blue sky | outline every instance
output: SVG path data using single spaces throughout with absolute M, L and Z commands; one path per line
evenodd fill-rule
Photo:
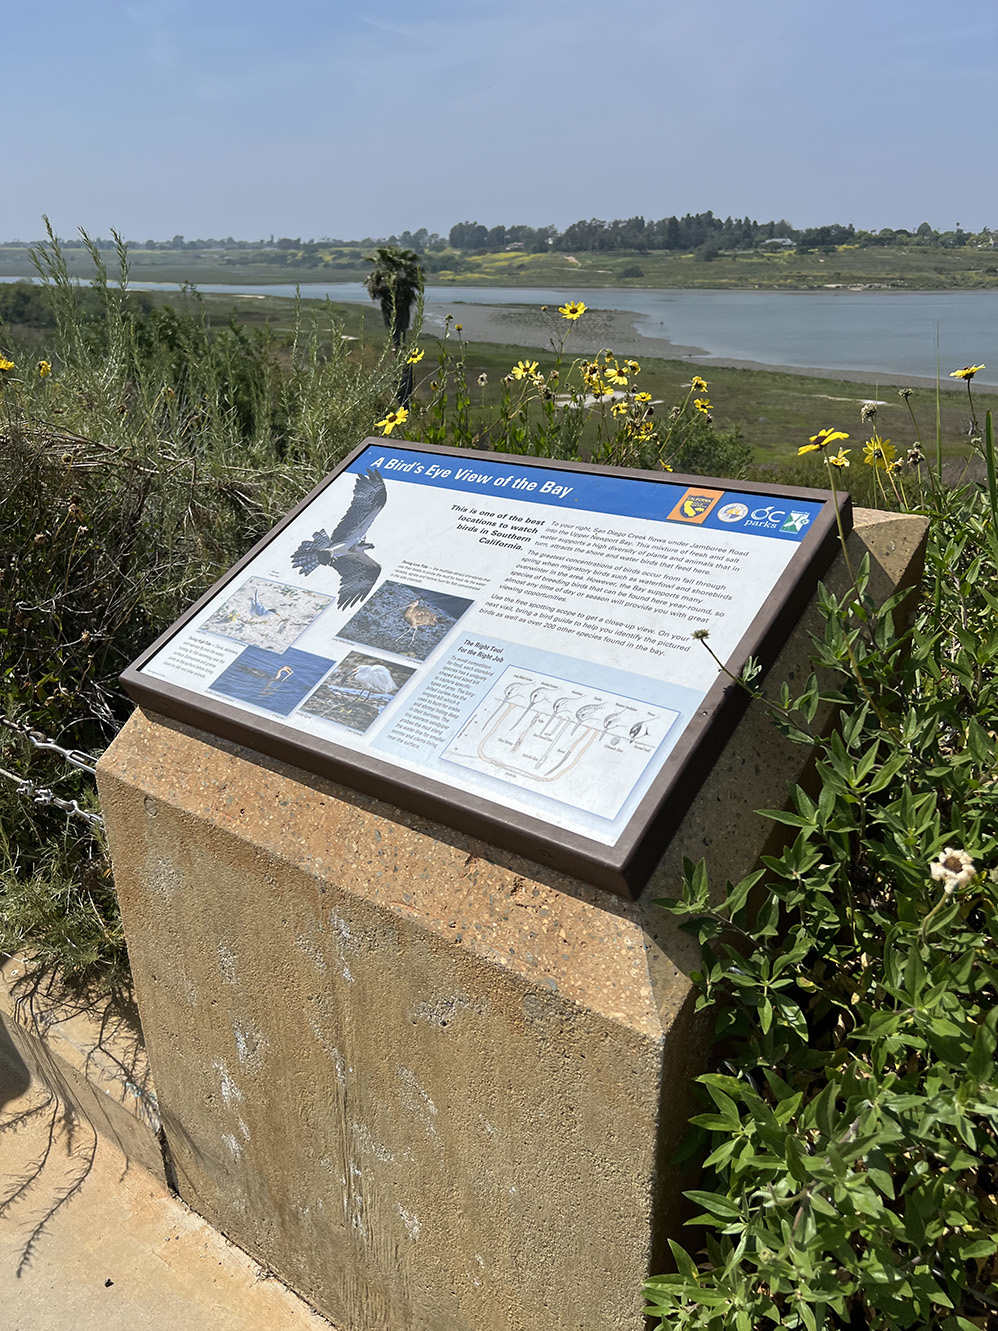
M 3 22 L 4 119 L 0 238 L 37 239 L 45 212 L 63 236 L 82 226 L 103 236 L 114 226 L 128 238 L 382 235 L 423 226 L 445 233 L 455 221 L 565 225 L 581 217 L 660 216 L 700 211 L 787 219 L 801 227 L 836 220 L 866 226 L 998 227 L 994 134 L 998 104 L 998 5 L 956 8 L 931 0 L 699 0 L 632 0 L 621 8 L 588 0 L 427 0 L 419 5 L 307 0 L 154 0 L 150 3 L 50 0 L 44 8 L 9 6 Z

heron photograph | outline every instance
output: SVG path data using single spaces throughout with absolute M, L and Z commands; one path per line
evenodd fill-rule
M 414 668 L 360 652 L 349 652 L 333 672 L 302 706 L 301 711 L 347 727 L 358 732 L 366 732 L 398 694 L 415 672 Z
M 201 628 L 207 632 L 273 651 L 283 651 L 301 635 L 332 602 L 332 597 L 319 592 L 286 585 L 258 577 L 250 577 L 217 608 Z
M 339 632 L 340 638 L 422 661 L 426 660 L 473 604 L 473 600 L 426 588 L 388 580 L 361 607 Z
M 212 691 L 240 702 L 253 704 L 277 715 L 288 716 L 309 692 L 332 668 L 334 661 L 291 648 L 280 654 L 252 646 L 247 648 L 221 674 L 210 686 Z

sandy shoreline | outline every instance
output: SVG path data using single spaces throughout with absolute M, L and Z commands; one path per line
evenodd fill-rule
M 635 356 L 640 353 L 662 359 L 682 359 L 708 356 L 706 349 L 675 344 L 665 339 L 644 337 L 636 329 L 636 316 L 630 312 L 589 308 L 580 320 L 570 325 L 552 306 L 545 312 L 537 306 L 491 305 L 455 302 L 450 305 L 435 305 L 426 309 L 424 326 L 431 336 L 440 336 L 447 313 L 453 315 L 453 324 L 462 324 L 464 341 L 551 349 L 567 331 L 566 352 L 571 355 L 591 354 L 609 348 L 619 355 Z
M 872 385 L 883 383 L 899 387 L 935 387 L 936 379 L 927 376 L 883 375 L 856 370 L 801 367 L 711 356 L 704 348 L 673 343 L 665 339 L 645 336 L 637 330 L 638 316 L 626 311 L 590 309 L 570 329 L 565 350 L 569 356 L 593 354 L 608 347 L 618 355 L 688 362 L 702 366 L 762 371 Z M 449 305 L 435 305 L 425 311 L 424 330 L 431 338 L 442 335 L 446 314 L 453 315 L 452 325 L 461 324 L 465 343 L 482 342 L 510 347 L 553 350 L 568 326 L 553 307 L 544 312 L 536 306 L 494 306 L 456 301 Z M 941 384 L 942 389 L 959 391 L 962 386 L 944 379 Z

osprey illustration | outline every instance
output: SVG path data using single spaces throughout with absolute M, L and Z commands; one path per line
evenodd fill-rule
M 371 593 L 382 567 L 365 552 L 374 546 L 364 538 L 369 528 L 383 508 L 387 499 L 386 487 L 378 470 L 370 467 L 365 473 L 356 477 L 353 498 L 346 512 L 330 536 L 323 528 L 313 534 L 313 538 L 302 542 L 291 558 L 292 565 L 304 575 L 310 575 L 319 564 L 332 566 L 341 578 L 337 606 L 342 609 L 363 601 Z

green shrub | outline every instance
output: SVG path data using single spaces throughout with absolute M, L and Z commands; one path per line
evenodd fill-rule
M 44 289 L 25 280 L 0 285 L 0 324 L 22 328 L 52 329 L 55 325 L 55 317 Z
M 213 329 L 192 292 L 187 313 L 133 299 L 127 288 L 127 253 L 120 247 L 117 280 L 109 281 L 100 252 L 91 245 L 96 278 L 82 293 L 71 280 L 54 239 L 37 256 L 46 284 L 41 294 L 8 307 L 17 315 L 36 313 L 26 345 L 12 325 L 0 345 L 0 439 L 0 712 L 71 748 L 99 754 L 132 708 L 116 684 L 120 670 L 325 475 L 363 436 L 393 393 L 398 358 L 388 352 L 368 367 L 350 354 L 336 322 L 300 315 L 289 346 L 231 324 Z M 99 837 L 51 806 L 28 803 L 9 779 L 0 781 L 0 950 L 30 945 L 39 956 L 59 962 L 69 979 L 116 984 L 127 971 L 108 865 Z M 0 729 L 0 766 L 93 808 L 92 780 L 9 730 Z
M 682 896 L 662 903 L 697 935 L 703 951 L 698 1007 L 714 1021 L 714 1070 L 700 1078 L 705 1112 L 695 1116 L 687 1150 L 703 1159 L 702 1185 L 688 1193 L 707 1241 L 692 1252 L 672 1242 L 676 1271 L 650 1282 L 646 1292 L 657 1327 L 720 1331 L 762 1328 L 932 1328 L 949 1331 L 998 1326 L 998 1076 L 995 1059 L 998 1030 L 998 783 L 995 764 L 995 718 L 998 714 L 998 551 L 995 486 L 944 492 L 934 485 L 924 594 L 909 631 L 897 634 L 890 603 L 878 611 L 865 595 L 865 568 L 849 597 L 823 599 L 826 629 L 803 693 L 763 701 L 788 736 L 816 750 L 816 788 L 794 790 L 792 808 L 766 813 L 787 830 L 789 844 L 749 877 L 718 892 L 709 886 L 706 865 L 687 863 Z M 809 731 L 822 698 L 842 709 L 842 728 L 828 739 Z

